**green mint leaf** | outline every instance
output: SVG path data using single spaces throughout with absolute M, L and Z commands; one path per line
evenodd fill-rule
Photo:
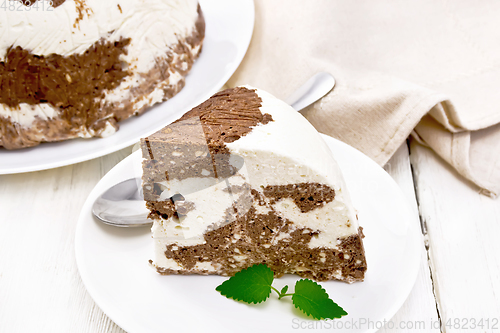
M 288 285 L 285 285 L 280 292 L 280 294 L 285 294 L 286 293 L 288 289 Z
M 301 279 L 295 283 L 295 291 L 292 297 L 293 304 L 307 315 L 309 315 L 316 319 L 329 319 L 340 318 L 348 313 L 341 307 L 339 306 L 329 298 L 328 294 L 320 285 L 313 281 L 308 279 Z
M 237 273 L 232 277 L 224 282 L 216 288 L 222 295 L 235 300 L 240 300 L 249 303 L 260 303 L 266 300 L 269 296 L 271 292 L 271 287 L 274 277 L 273 271 L 264 264 L 258 264 L 252 266 Z

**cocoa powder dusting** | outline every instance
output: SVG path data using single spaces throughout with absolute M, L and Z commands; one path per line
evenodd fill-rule
M 87 6 L 84 0 L 72 0 L 75 2 L 76 10 L 78 15 L 73 25 L 74 29 L 75 28 L 79 27 L 79 24 L 81 20 L 83 20 L 85 13 L 88 17 L 89 16 L 93 13 L 92 9 Z
M 259 124 L 266 124 L 272 120 L 272 116 L 268 114 L 262 114 L 260 110 L 262 101 L 255 91 L 242 87 L 237 87 L 218 92 L 209 99 L 185 114 L 175 122 L 181 122 L 187 119 L 195 117 L 200 119 L 205 135 L 209 149 L 211 149 L 215 152 L 226 151 L 225 143 L 234 142 L 251 131 L 253 127 Z

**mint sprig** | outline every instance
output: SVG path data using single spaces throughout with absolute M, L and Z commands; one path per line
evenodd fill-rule
M 223 296 L 248 303 L 252 303 L 256 304 L 265 301 L 270 295 L 273 289 L 278 295 L 278 299 L 288 296 L 292 296 L 292 301 L 293 305 L 307 315 L 317 319 L 331 319 L 343 317 L 348 313 L 341 307 L 330 299 L 326 291 L 317 283 L 309 279 L 301 279 L 296 282 L 294 293 L 287 293 L 289 285 L 285 285 L 280 291 L 273 287 L 274 274 L 272 270 L 264 264 L 256 264 L 235 274 L 216 288 Z

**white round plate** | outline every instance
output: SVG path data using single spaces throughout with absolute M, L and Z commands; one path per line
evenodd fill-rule
M 42 170 L 68 165 L 96 158 L 113 152 L 136 143 L 141 137 L 145 137 L 155 132 L 178 118 L 184 113 L 205 100 L 220 89 L 235 71 L 246 53 L 252 35 L 254 23 L 254 7 L 253 0 L 199 0 L 206 22 L 206 34 L 202 52 L 187 77 L 185 86 L 180 93 L 169 100 L 152 108 L 139 117 L 133 117 L 119 123 L 121 128 L 113 135 L 107 138 L 77 139 L 54 143 L 46 143 L 30 148 L 10 151 L 0 147 L 0 174 L 9 174 Z
M 87 290 L 98 305 L 112 320 L 129 333 L 158 332 L 286 332 L 314 327 L 315 331 L 331 331 L 334 326 L 343 332 L 374 332 L 373 326 L 391 318 L 405 301 L 415 282 L 421 257 L 419 223 L 398 186 L 388 174 L 372 160 L 353 148 L 331 137 L 323 136 L 340 165 L 365 235 L 364 242 L 368 266 L 365 281 L 352 284 L 334 281 L 321 283 L 332 299 L 347 311 L 348 315 L 339 320 L 318 322 L 307 318 L 294 308 L 289 299 L 278 300 L 274 294 L 267 301 L 258 305 L 249 305 L 224 298 L 214 289 L 227 278 L 218 276 L 161 276 L 147 262 L 153 255 L 153 242 L 148 228 L 131 229 L 119 228 L 102 224 L 91 215 L 91 207 L 96 197 L 109 187 L 121 181 L 141 174 L 141 156 L 139 151 L 126 158 L 105 175 L 92 191 L 82 209 L 76 232 L 76 256 L 78 268 Z M 298 276 L 288 275 L 273 282 L 278 290 L 287 283 L 292 290 Z M 356 323 L 357 329 L 349 329 Z M 369 329 L 368 321 L 372 322 Z

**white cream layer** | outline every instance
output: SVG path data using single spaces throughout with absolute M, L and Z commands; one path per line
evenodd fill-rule
M 0 103 L 0 116 L 4 118 L 9 119 L 14 123 L 28 128 L 32 126 L 35 120 L 43 120 L 45 121 L 53 119 L 57 117 L 59 113 L 59 109 L 48 103 L 43 103 L 32 105 L 26 103 L 22 103 L 14 109 Z M 104 130 L 100 134 L 101 137 L 108 137 L 116 132 L 116 128 L 108 121 L 106 121 Z M 81 127 L 77 132 L 79 137 L 86 138 L 92 137 L 96 133 L 91 133 L 87 128 Z M 0 134 L 0 140 L 1 138 L 1 132 Z
M 300 114 L 288 105 L 265 92 L 257 90 L 262 100 L 261 112 L 270 114 L 274 121 L 254 127 L 250 133 L 231 143 L 226 144 L 232 154 L 240 156 L 244 159 L 244 165 L 235 176 L 228 179 L 228 184 L 237 184 L 248 183 L 254 189 L 261 191 L 266 185 L 281 185 L 314 182 L 327 185 L 335 189 L 335 200 L 321 207 L 303 214 L 293 201 L 287 197 L 271 205 L 280 215 L 294 222 L 297 228 L 306 228 L 312 231 L 320 231 L 319 237 L 313 237 L 309 245 L 312 248 L 320 247 L 337 248 L 337 239 L 358 233 L 358 223 L 340 170 L 332 155 L 331 151 L 313 126 Z M 156 266 L 173 269 L 181 269 L 174 261 L 166 259 L 163 253 L 167 244 L 192 245 L 204 243 L 203 236 L 208 227 L 215 228 L 212 224 L 221 221 L 227 208 L 241 195 L 233 196 L 222 190 L 227 187 L 226 182 L 218 181 L 217 185 L 190 196 L 197 207 L 179 222 L 174 219 L 155 221 L 153 228 L 153 235 L 156 241 Z M 168 197 L 175 193 L 190 192 L 194 186 L 203 186 L 200 179 L 192 178 L 177 182 L 173 182 L 171 186 L 172 191 L 164 196 Z M 183 225 L 189 228 L 189 240 L 184 238 L 182 233 L 177 231 L 171 232 L 172 228 L 182 230 Z M 270 209 L 254 204 L 257 213 L 266 214 Z M 281 234 L 280 239 L 288 238 L 287 234 Z M 215 178 L 203 181 L 215 183 Z M 279 241 L 275 238 L 271 243 Z
M 20 46 L 38 55 L 47 55 L 55 53 L 65 56 L 82 53 L 102 37 L 117 42 L 121 37 L 132 39 L 128 54 L 123 60 L 136 66 L 139 71 L 145 72 L 153 66 L 155 57 L 160 55 L 164 55 L 166 47 L 176 42 L 178 36 L 185 36 L 192 31 L 197 15 L 198 0 L 92 0 L 78 1 L 68 0 L 56 8 L 48 8 L 48 1 L 44 1 L 46 10 L 34 9 L 28 10 L 22 6 L 20 11 L 0 10 L 0 61 L 4 61 L 7 49 L 12 46 Z M 83 3 L 83 18 L 77 23 L 78 13 L 77 3 Z M 148 57 L 143 56 L 148 53 Z
M 47 103 L 43 103 L 35 105 L 30 105 L 25 103 L 21 103 L 17 108 L 11 108 L 6 106 L 0 103 L 0 116 L 9 119 L 13 122 L 17 123 L 23 126 L 31 125 L 35 119 L 48 120 L 56 117 L 58 113 L 57 109 Z

